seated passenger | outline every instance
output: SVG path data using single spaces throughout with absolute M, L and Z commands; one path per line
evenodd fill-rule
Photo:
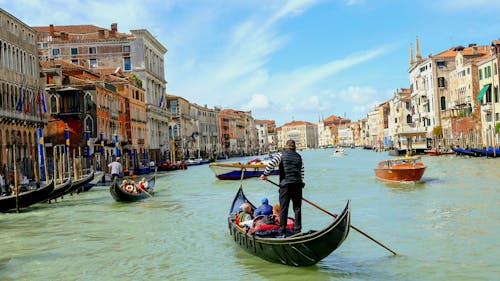
M 244 227 L 244 226 L 249 228 L 251 226 L 252 222 L 252 211 L 251 206 L 250 204 L 245 202 L 241 206 L 241 210 L 238 214 L 238 218 L 237 216 L 239 226 Z
M 268 199 L 264 197 L 261 201 L 262 205 L 259 206 L 254 212 L 254 217 L 261 215 L 271 215 L 273 212 L 273 207 L 268 204 Z

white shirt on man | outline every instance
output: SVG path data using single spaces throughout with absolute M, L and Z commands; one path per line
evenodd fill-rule
M 109 163 L 108 166 L 109 167 L 111 171 L 109 172 L 112 174 L 120 174 L 122 168 L 121 163 L 120 163 L 116 161 Z

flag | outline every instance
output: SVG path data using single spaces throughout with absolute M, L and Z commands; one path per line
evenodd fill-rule
M 30 92 L 30 97 L 27 101 L 26 107 L 24 113 L 25 111 L 25 114 L 29 112 L 30 110 L 31 105 L 33 98 L 33 91 Z
M 24 100 L 23 85 L 21 84 L 19 89 L 19 93 L 20 95 L 17 103 L 16 110 L 18 111 L 22 111 L 22 107 L 23 107 Z
M 162 95 L 160 101 L 159 107 L 163 109 L 164 105 L 164 95 Z
M 44 114 L 45 112 L 46 114 L 47 110 L 45 98 L 45 91 L 46 90 L 42 89 L 41 94 L 41 106 Z

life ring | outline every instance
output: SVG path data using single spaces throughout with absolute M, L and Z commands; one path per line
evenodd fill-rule
M 134 187 L 131 185 L 127 185 L 125 188 L 126 191 L 132 193 L 134 192 Z

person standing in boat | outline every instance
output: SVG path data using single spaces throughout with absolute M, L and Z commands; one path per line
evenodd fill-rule
M 120 162 L 120 157 L 116 157 L 115 161 L 114 161 L 107 165 L 110 170 L 110 173 L 113 181 L 120 176 L 120 174 L 122 171 L 122 166 Z
M 280 235 L 285 235 L 288 215 L 289 204 L 292 200 L 294 215 L 295 213 L 294 233 L 299 233 L 301 230 L 301 215 L 302 189 L 305 185 L 304 180 L 304 166 L 301 156 L 296 151 L 296 145 L 294 140 L 288 140 L 283 150 L 275 155 L 268 164 L 261 178 L 263 180 L 268 180 L 268 177 L 273 169 L 277 166 L 279 166 L 280 176 L 279 200 L 280 206 L 280 214 L 279 218 L 280 224 Z

